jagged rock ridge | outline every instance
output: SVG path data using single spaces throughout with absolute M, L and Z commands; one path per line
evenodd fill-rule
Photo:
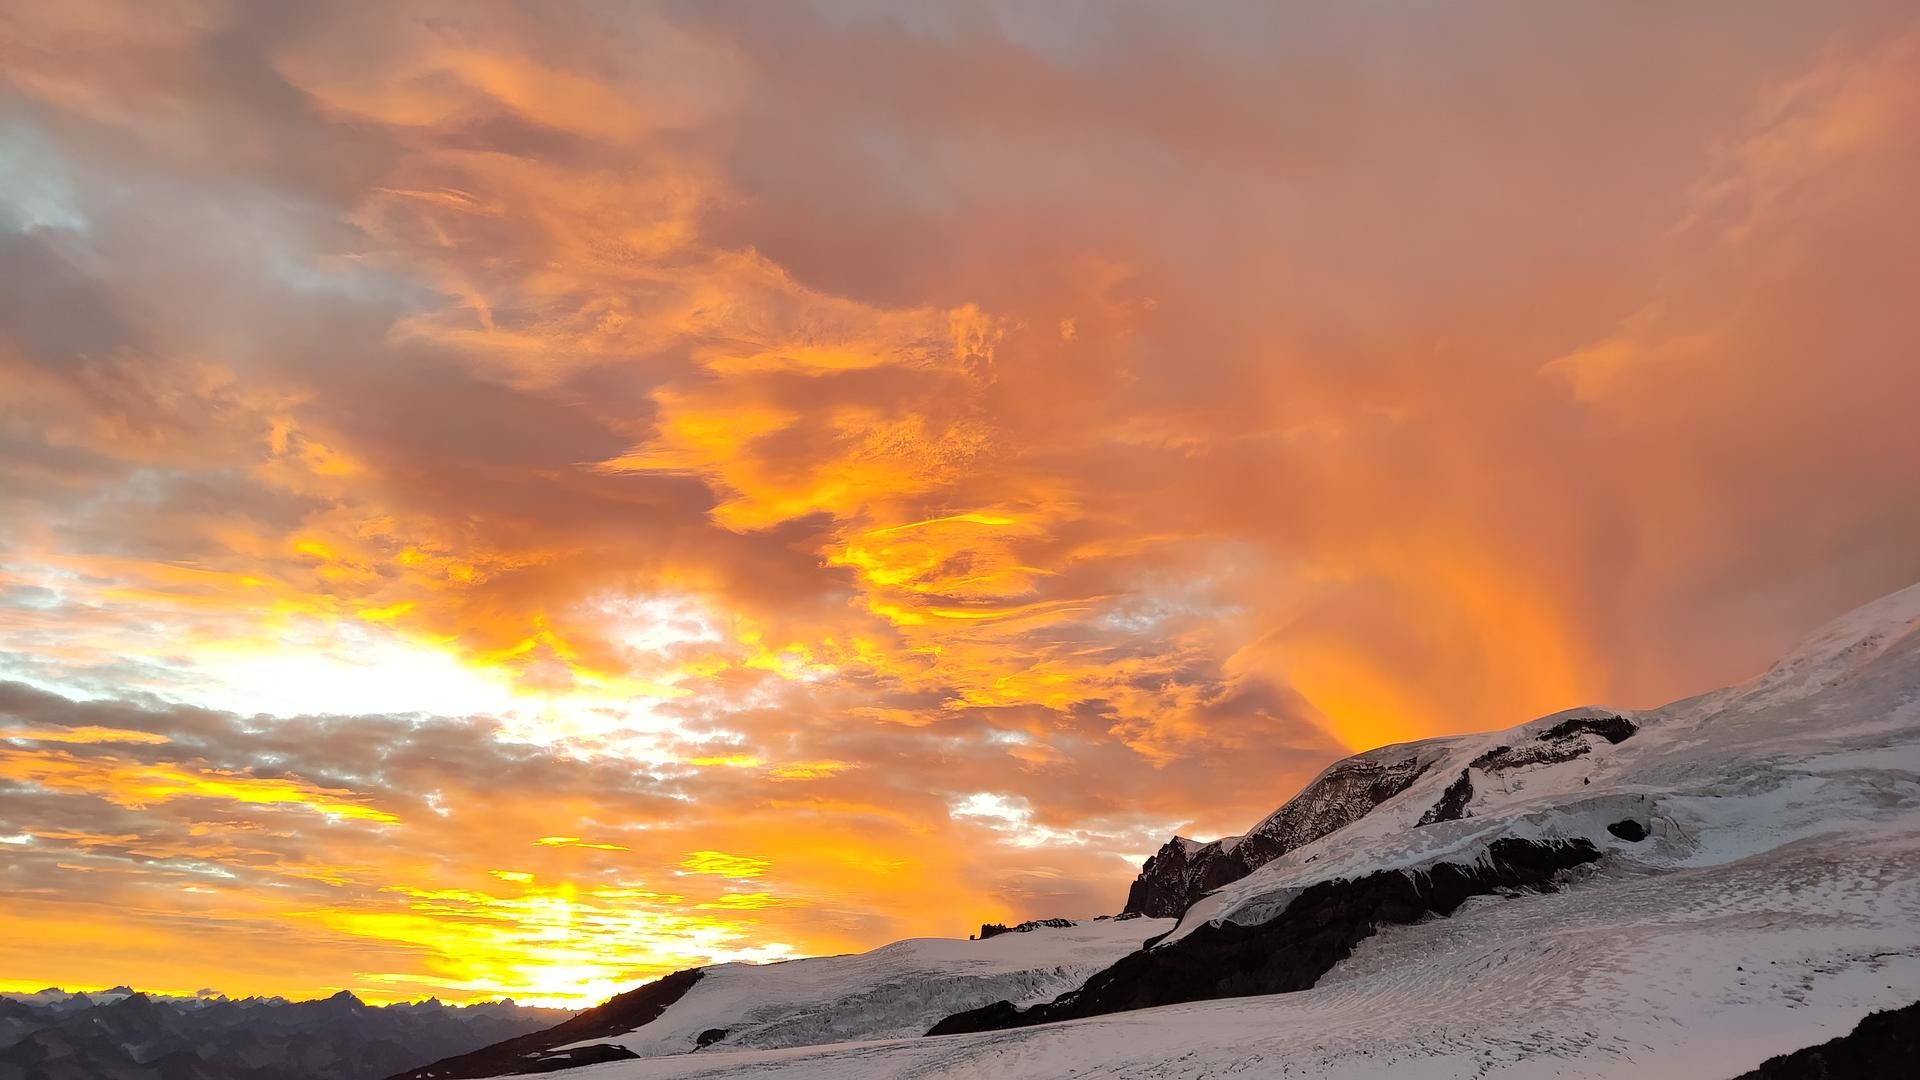
M 1425 826 L 1445 821 L 1458 820 L 1465 816 L 1467 806 L 1474 798 L 1474 790 L 1469 769 L 1462 769 L 1457 779 L 1444 790 L 1440 799 L 1416 821 L 1416 827 Z
M 1075 925 L 1074 921 L 1066 918 L 1044 918 L 1025 921 L 1011 926 L 998 923 L 983 923 L 976 940 L 985 940 L 1005 933 L 1029 933 L 1037 929 L 1056 928 L 1065 928 Z
M 1432 765 L 1437 755 L 1428 747 L 1416 745 L 1387 747 L 1336 762 L 1279 809 L 1244 835 L 1203 843 L 1176 836 L 1146 861 L 1130 890 L 1123 912 L 1155 917 L 1180 917 L 1198 898 L 1223 885 L 1241 879 L 1272 860 L 1350 824 L 1407 789 Z

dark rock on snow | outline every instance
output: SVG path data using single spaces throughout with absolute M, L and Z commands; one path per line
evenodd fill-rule
M 936 1035 L 1004 1029 L 1191 1001 L 1306 990 L 1381 925 L 1408 924 L 1434 914 L 1449 915 L 1471 896 L 1512 889 L 1551 890 L 1555 873 L 1600 858 L 1596 847 L 1584 839 L 1549 844 L 1505 837 L 1490 844 L 1485 861 L 1470 866 L 1443 862 L 1420 874 L 1383 870 L 1354 880 L 1336 879 L 1306 887 L 1277 917 L 1258 925 L 1204 924 L 1173 944 L 1134 952 L 1053 1001 L 1023 1010 L 1005 1001 L 946 1017 L 927 1033 Z
M 549 1073 L 585 1066 L 617 1061 L 638 1059 L 639 1055 L 619 1045 L 610 1043 L 601 1043 L 570 1049 L 544 1052 L 526 1060 L 513 1074 L 530 1075 Z
M 1607 825 L 1608 832 L 1620 839 L 1636 843 L 1645 839 L 1648 834 L 1647 829 L 1638 821 L 1631 819 L 1627 819 Z
M 1416 827 L 1447 821 L 1459 820 L 1466 815 L 1466 807 L 1472 800 L 1474 793 L 1469 770 L 1463 769 L 1458 778 L 1445 789 L 1440 799 L 1416 822 Z
M 1600 736 L 1611 744 L 1617 745 L 1636 733 L 1639 729 L 1631 720 L 1619 715 L 1595 717 L 1574 717 L 1555 725 L 1542 734 L 1544 739 L 1556 740 L 1589 733 Z
M 1177 917 L 1207 892 L 1236 880 L 1288 852 L 1351 824 L 1413 784 L 1435 761 L 1434 751 L 1392 746 L 1387 754 L 1358 755 L 1333 764 L 1286 804 L 1243 836 L 1202 844 L 1177 836 L 1149 858 L 1131 888 L 1124 911 L 1154 917 Z
M 1046 918 L 1026 921 L 1012 926 L 995 923 L 982 924 L 977 940 L 984 940 L 1006 933 L 1024 933 L 1043 928 L 1066 928 L 1074 925 L 1073 920 L 1062 918 Z
M 1617 744 L 1632 736 L 1639 729 L 1624 716 L 1571 717 L 1547 729 L 1532 742 L 1517 746 L 1498 746 L 1476 757 L 1469 765 L 1489 773 L 1533 765 L 1562 763 L 1589 754 L 1594 746 L 1584 736 L 1596 735 L 1612 744 Z
M 1493 773 L 1530 766 L 1560 764 L 1591 753 L 1591 746 L 1586 740 L 1577 738 L 1550 742 L 1537 742 L 1520 746 L 1501 745 L 1484 752 L 1469 763 L 1471 768 Z

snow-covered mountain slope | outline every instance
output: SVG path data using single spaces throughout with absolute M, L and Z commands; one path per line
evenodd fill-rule
M 707 1050 L 604 1065 L 568 1074 L 596 1080 L 740 1075 L 803 1077 L 1208 1077 L 1232 1074 L 1319 1077 L 1730 1077 L 1777 1055 L 1844 1034 L 1867 1013 L 1920 1000 L 1920 587 L 1910 588 L 1835 622 L 1755 681 L 1650 711 L 1573 710 L 1501 732 L 1386 748 L 1427 762 L 1413 782 L 1339 827 L 1290 849 L 1193 903 L 1172 931 L 1038 1009 L 1017 999 L 964 1015 L 955 1030 L 996 1029 L 932 1038 L 877 1038 L 877 1027 L 852 1021 L 839 1030 L 872 1030 L 866 1041 L 758 1051 Z
M 1912 802 L 1920 755 L 1920 584 L 1855 611 L 1823 629 L 1755 681 L 1640 714 L 1578 708 L 1494 734 L 1429 741 L 1444 754 L 1417 782 L 1355 823 L 1290 852 L 1195 903 L 1167 941 L 1175 941 L 1208 922 L 1261 923 L 1302 888 L 1322 880 L 1391 868 L 1416 869 L 1442 862 L 1473 862 L 1499 837 L 1583 839 L 1618 850 L 1622 844 L 1606 827 L 1631 818 L 1653 835 L 1631 856 L 1652 866 L 1698 865 L 1739 857 L 1812 833 L 1847 828 L 1868 819 L 1889 799 L 1904 807 Z
M 1002 933 L 983 940 L 907 939 L 865 953 L 795 960 L 761 965 L 737 963 L 708 966 L 654 1018 L 632 1030 L 552 1045 L 543 1056 L 610 1046 L 642 1058 L 700 1052 L 702 1056 L 737 1048 L 773 1049 L 852 1040 L 917 1037 L 944 1016 L 1004 999 L 1027 1003 L 1049 1000 L 1173 927 L 1171 919 L 1103 918 L 1073 924 Z M 417 1069 L 410 1075 L 440 1077 L 487 1075 L 453 1062 Z
M 771 1049 L 850 1040 L 918 1036 L 945 1015 L 1002 999 L 1026 1002 L 1050 1000 L 1172 926 L 1168 920 L 1100 919 L 1061 928 L 1048 927 L 976 941 L 938 938 L 908 939 L 866 953 L 796 960 L 764 965 L 733 963 L 706 968 L 700 981 L 657 1020 L 628 1035 L 609 1040 L 645 1058 L 693 1051 L 702 1033 L 726 1031 L 710 1041 L 708 1051 L 745 1047 Z

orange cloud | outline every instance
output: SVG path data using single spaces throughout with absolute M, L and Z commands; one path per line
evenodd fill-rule
M 127 743 L 164 744 L 170 741 L 169 737 L 162 733 L 128 730 L 89 725 L 71 729 L 0 729 L 0 741 L 18 741 L 40 743 Z
M 628 848 L 618 845 L 587 842 L 577 837 L 550 836 L 537 839 L 534 844 L 550 847 L 575 847 L 613 851 L 624 851 Z
M 688 873 L 740 878 L 752 878 L 765 874 L 769 867 L 767 860 L 746 856 L 733 855 L 715 851 L 698 851 L 688 853 L 680 863 L 681 869 Z
M 253 777 L 225 772 L 208 772 L 164 764 L 145 765 L 107 759 L 82 759 L 58 752 L 8 751 L 0 752 L 0 777 L 54 790 L 90 794 L 134 810 L 180 798 L 207 798 L 247 804 L 304 809 L 339 818 L 389 824 L 399 820 L 395 815 L 353 801 L 349 791 L 313 787 L 289 780 Z
M 1110 910 L 1136 860 L 1165 836 L 1238 830 L 1346 748 L 1505 724 L 1586 700 L 1645 705 L 1743 677 L 1821 618 L 1919 577 L 1916 323 L 1896 284 L 1920 277 L 1910 192 L 1920 181 L 1920 22 L 1880 5 L 1775 3 L 1718 11 L 1302 10 L 1277 21 L 1238 9 L 1101 11 L 1099 33 L 1059 16 L 614 10 L 558 22 L 516 5 L 349 8 L 295 18 L 215 5 L 185 20 L 47 4 L 10 16 L 0 40 L 1 160 L 0 445 L 0 819 L 27 898 L 0 917 L 2 966 L 44 982 L 587 1000 L 676 965 L 846 950 L 996 919 Z

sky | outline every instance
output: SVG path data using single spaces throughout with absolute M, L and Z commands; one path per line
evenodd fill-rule
M 1626 4 L 96 3 L 0 8 L 0 988 L 86 987 L 588 1004 L 677 967 L 839 952 L 1016 918 L 1114 912 L 1139 861 L 1170 836 L 1236 833 L 1343 754 L 1393 741 L 1502 727 L 1583 702 L 1641 708 L 1751 677 L 1819 622 L 1920 578 L 1920 16 L 1908 2 Z

